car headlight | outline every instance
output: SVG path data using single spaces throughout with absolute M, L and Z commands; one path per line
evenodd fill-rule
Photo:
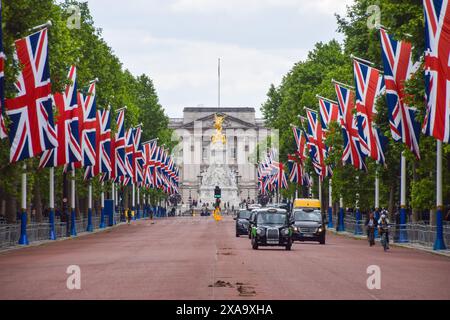
M 258 228 L 256 232 L 258 233 L 256 234 L 261 236 L 264 232 L 264 229 L 260 228 Z
M 283 230 L 281 231 L 284 236 L 288 236 L 289 234 L 289 229 L 287 228 L 283 228 L 285 229 L 281 229 Z
M 319 227 L 318 230 L 319 234 L 320 233 L 323 231 L 322 227 Z
M 293 231 L 298 231 L 298 227 L 294 226 L 292 227 Z

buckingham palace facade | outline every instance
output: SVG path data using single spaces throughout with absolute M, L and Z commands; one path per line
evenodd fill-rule
M 256 200 L 257 193 L 257 147 L 265 149 L 267 138 L 272 134 L 271 130 L 265 127 L 264 120 L 255 118 L 255 109 L 251 107 L 186 107 L 183 111 L 183 118 L 170 118 L 169 127 L 174 130 L 172 140 L 178 141 L 178 145 L 174 149 L 173 153 L 180 170 L 180 193 L 185 204 L 195 202 L 202 203 L 214 201 L 212 194 L 205 192 L 218 184 L 222 189 L 230 190 L 222 198 L 223 203 L 234 205 L 247 199 Z M 212 137 L 218 132 L 214 122 L 216 117 L 223 118 L 221 131 L 225 137 L 220 146 L 214 145 Z

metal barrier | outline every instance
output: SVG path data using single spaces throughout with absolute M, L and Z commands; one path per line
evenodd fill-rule
M 20 237 L 20 222 L 15 224 L 0 224 L 0 249 L 15 246 L 17 245 Z M 50 228 L 50 223 L 29 223 L 27 226 L 27 235 L 29 243 L 40 241 L 49 240 Z M 67 224 L 64 222 L 55 221 L 55 234 L 57 238 L 63 238 L 67 236 Z M 76 224 L 77 234 L 85 233 L 87 228 L 88 220 L 87 218 L 82 218 L 75 221 Z M 101 219 L 101 216 L 93 216 L 92 219 L 94 230 L 99 228 Z M 120 214 L 116 213 L 115 218 L 116 223 L 120 223 Z M 108 221 L 108 217 L 105 217 L 106 224 Z
M 399 225 L 395 225 L 391 224 L 390 231 L 391 237 L 396 243 L 399 239 L 399 236 L 402 228 L 407 235 L 407 239 L 409 243 L 413 244 L 417 244 L 426 247 L 432 248 L 434 244 L 436 237 L 436 226 L 432 226 L 427 224 L 417 223 L 412 224 Z M 344 221 L 345 227 L 345 231 L 354 234 L 357 226 L 356 220 L 351 218 L 345 218 Z M 450 225 L 444 225 L 443 230 L 443 235 L 444 241 L 448 247 L 450 244 Z M 359 226 L 364 236 L 366 233 L 366 229 L 362 220 L 361 219 Z

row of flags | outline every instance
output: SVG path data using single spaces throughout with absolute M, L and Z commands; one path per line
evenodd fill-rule
M 84 167 L 86 180 L 98 177 L 101 181 L 110 180 L 125 185 L 134 184 L 139 187 L 158 188 L 169 194 L 178 193 L 179 179 L 179 170 L 172 157 L 163 146 L 158 146 L 156 139 L 148 142 L 141 143 L 142 126 L 125 130 L 124 123 L 126 107 L 118 110 L 115 119 L 118 131 L 114 136 L 111 131 L 112 108 L 97 109 L 96 98 L 96 80 L 92 81 L 86 91 L 80 92 L 77 86 L 77 66 L 71 66 L 68 75 L 68 84 L 63 92 L 52 94 L 48 58 L 48 28 L 43 29 L 15 42 L 17 60 L 22 67 L 15 85 L 17 93 L 14 98 L 4 99 L 4 56 L 0 30 L 0 93 L 1 97 L 0 138 L 9 137 L 11 143 L 10 154 L 10 162 L 14 163 L 29 158 L 40 156 L 39 168 L 63 166 L 66 172 Z M 9 119 L 8 131 L 4 121 L 3 108 Z M 56 106 L 57 115 L 54 122 L 53 106 Z
M 293 155 L 288 155 L 291 181 L 298 183 L 304 175 L 304 165 L 306 157 L 306 145 L 309 150 L 309 156 L 316 172 L 321 179 L 332 176 L 332 168 L 325 163 L 331 147 L 326 145 L 325 140 L 329 125 L 333 121 L 340 124 L 344 141 L 342 161 L 351 165 L 360 170 L 367 170 L 365 159 L 370 157 L 380 164 L 384 164 L 387 139 L 376 125 L 376 101 L 381 95 L 385 95 L 388 107 L 390 130 L 394 141 L 405 143 L 419 161 L 420 157 L 419 143 L 420 125 L 416 120 L 417 110 L 413 107 L 408 105 L 406 100 L 405 83 L 419 68 L 420 62 L 412 63 L 412 45 L 405 41 L 398 41 L 388 34 L 386 30 L 381 28 L 380 33 L 382 56 L 384 70 L 380 71 L 370 62 L 353 56 L 354 81 L 355 87 L 350 86 L 333 80 L 337 99 L 335 101 L 318 96 L 320 120 L 316 111 L 306 108 L 306 118 L 301 117 L 302 125 L 306 130 L 292 126 L 298 151 Z M 422 132 L 444 142 L 450 143 L 450 7 L 448 0 L 443 1 L 423 0 L 426 26 L 425 77 L 427 107 Z
M 288 184 L 284 164 L 281 162 L 277 161 L 276 154 L 276 150 L 272 148 L 269 151 L 266 157 L 258 166 L 257 172 L 258 180 L 258 189 L 261 194 L 266 194 L 269 192 L 275 191 L 280 192 L 280 190 L 288 188 Z

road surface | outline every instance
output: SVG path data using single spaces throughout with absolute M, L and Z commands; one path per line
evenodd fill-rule
M 234 223 L 230 216 L 217 223 L 210 217 L 180 217 L 154 221 L 144 220 L 137 221 L 130 225 L 121 225 L 107 231 L 62 241 L 0 253 L 0 299 L 450 299 L 450 259 L 448 258 L 404 248 L 393 247 L 390 252 L 384 253 L 379 245 L 369 249 L 367 242 L 334 235 L 328 232 L 326 245 L 302 243 L 294 244 L 292 251 L 287 251 L 282 248 L 262 248 L 252 251 L 248 237 L 235 238 Z M 81 273 L 81 290 L 68 290 L 66 283 L 69 276 L 66 272 L 68 265 L 79 265 Z M 367 285 L 367 267 L 375 264 L 381 269 L 381 289 L 368 290 Z

